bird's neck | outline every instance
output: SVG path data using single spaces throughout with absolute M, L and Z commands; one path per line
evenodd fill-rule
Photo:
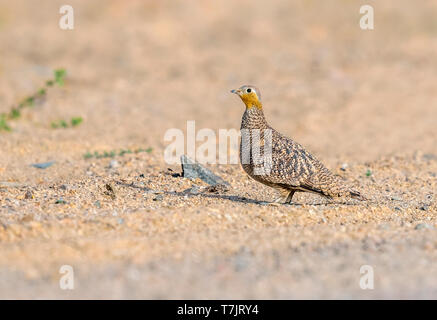
M 245 112 L 244 112 L 241 125 L 241 129 L 264 129 L 269 127 L 269 126 L 265 118 L 262 108 L 254 107 L 250 107 L 252 108 L 246 108 Z

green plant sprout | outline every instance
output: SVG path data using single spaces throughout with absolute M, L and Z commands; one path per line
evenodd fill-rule
M 67 73 L 65 69 L 55 69 L 54 72 L 54 79 L 46 81 L 45 86 L 41 88 L 35 93 L 25 98 L 15 106 L 13 106 L 9 112 L 0 114 L 0 131 L 11 131 L 11 127 L 8 125 L 8 121 L 17 119 L 21 117 L 21 110 L 27 107 L 32 107 L 37 99 L 41 98 L 46 96 L 48 88 L 53 86 L 56 82 L 59 86 L 64 86 L 64 79 Z M 77 126 L 77 119 L 75 122 Z
M 4 114 L 0 114 L 0 131 L 11 131 L 11 129 L 8 125 L 6 119 L 6 115 Z
M 66 70 L 64 69 L 58 69 L 54 71 L 55 78 L 55 82 L 60 86 L 63 86 L 64 84 L 64 79 L 66 75 Z
M 73 117 L 71 120 L 71 124 L 73 127 L 76 126 L 80 125 L 83 122 L 83 118 L 81 117 Z
M 140 148 L 135 150 L 127 149 L 121 149 L 120 151 L 116 152 L 115 150 L 109 151 L 105 151 L 101 154 L 96 151 L 94 153 L 88 152 L 90 151 L 87 152 L 83 155 L 84 159 L 97 158 L 95 159 L 108 158 L 113 158 L 116 156 L 123 156 L 126 154 L 131 154 L 146 153 L 150 153 L 154 150 L 150 147 L 146 149 L 144 149 Z
M 83 122 L 83 118 L 81 117 L 72 117 L 70 121 L 70 126 L 66 120 L 62 120 L 56 121 L 51 122 L 51 127 L 54 129 L 60 128 L 64 128 L 75 127 L 79 125 Z

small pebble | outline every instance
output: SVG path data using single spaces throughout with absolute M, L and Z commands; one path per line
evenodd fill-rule
M 221 184 L 217 184 L 215 185 L 206 187 L 202 189 L 202 192 L 205 193 L 224 193 L 228 191 L 229 189 L 228 185 Z
M 192 185 L 192 187 L 187 189 L 182 192 L 184 193 L 193 194 L 195 195 L 200 193 L 200 188 L 196 185 Z
M 229 183 L 224 180 L 220 177 L 214 174 L 212 171 L 198 163 L 195 162 L 189 158 L 185 155 L 181 155 L 182 176 L 191 179 L 196 179 L 198 178 L 210 185 L 225 185 L 229 186 Z
M 55 204 L 66 204 L 67 202 L 63 199 L 61 198 L 57 200 L 56 199 Z
M 415 226 L 415 230 L 428 229 L 432 230 L 435 228 L 431 225 L 426 223 L 421 223 Z
M 30 166 L 40 169 L 45 169 L 51 166 L 56 162 L 54 161 L 48 161 L 50 162 L 39 163 L 35 163 Z
M 156 196 L 153 200 L 154 201 L 162 201 L 164 197 L 162 197 L 164 196 L 160 194 Z
M 113 200 L 115 200 L 116 197 L 114 189 L 111 184 L 109 184 L 109 183 L 105 185 L 105 189 L 104 194 L 108 196 Z
M 118 168 L 120 166 L 118 161 L 114 159 L 110 161 L 109 168 L 113 168 L 111 169 Z
M 29 190 L 27 191 L 26 192 L 24 198 L 28 200 L 33 199 L 34 199 L 34 197 L 33 193 Z

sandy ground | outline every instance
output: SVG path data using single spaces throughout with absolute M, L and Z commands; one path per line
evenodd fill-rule
M 67 32 L 58 27 L 60 1 L 0 1 L 0 112 L 7 112 L 18 101 L 37 90 L 61 66 L 69 72 L 64 86 L 51 88 L 45 100 L 24 111 L 21 118 L 10 122 L 13 131 L 0 133 L 0 298 L 328 298 L 437 298 L 437 96 L 435 92 L 437 80 L 437 4 L 433 1 L 397 1 L 371 2 L 375 10 L 375 31 L 364 31 L 359 28 L 359 7 L 367 2 L 359 1 L 258 1 L 69 1 L 75 11 L 75 29 Z M 187 120 L 196 120 L 196 128 L 238 129 L 244 105 L 228 91 L 248 82 L 261 88 L 266 116 L 275 128 L 306 146 L 334 172 L 372 199 L 367 202 L 332 203 L 314 195 L 298 194 L 295 206 L 272 206 L 265 203 L 275 198 L 276 192 L 249 179 L 238 165 L 212 165 L 208 167 L 232 184 L 230 191 L 195 195 L 183 191 L 205 183 L 178 177 L 180 166 L 164 162 L 164 134 L 170 127 L 185 130 Z M 153 151 L 106 158 L 84 158 L 85 153 L 140 148 Z M 374 290 L 362 290 L 359 285 L 361 265 L 374 267 Z M 73 266 L 75 290 L 60 290 L 61 265 Z M 51 122 L 81 116 L 85 121 L 75 128 L 51 129 Z M 55 160 L 55 164 L 47 169 L 36 169 L 30 164 Z M 105 184 L 112 185 L 115 195 L 108 194 Z M 118 166 L 109 166 L 116 159 Z

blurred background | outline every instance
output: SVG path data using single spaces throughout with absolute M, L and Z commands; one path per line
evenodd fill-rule
M 340 153 L 359 160 L 374 159 L 383 154 L 435 149 L 437 102 L 434 94 L 437 64 L 435 57 L 437 49 L 437 9 L 435 1 L 422 1 L 419 6 L 406 1 L 338 1 L 331 3 L 320 1 L 222 1 L 71 1 L 75 17 L 74 30 L 60 30 L 59 25 L 61 1 L 46 1 L 37 4 L 26 1 L 0 1 L 0 111 L 4 112 L 27 94 L 36 90 L 54 69 L 62 67 L 68 72 L 68 85 L 62 90 L 53 90 L 51 98 L 37 111 L 26 114 L 28 121 L 13 123 L 16 133 L 38 132 L 27 139 L 36 139 L 51 148 L 39 134 L 50 135 L 50 121 L 67 116 L 82 115 L 85 119 L 82 130 L 77 130 L 71 137 L 62 131 L 64 141 L 69 140 L 70 146 L 86 143 L 93 144 L 124 145 L 128 142 L 164 146 L 163 135 L 168 128 L 185 128 L 187 120 L 195 120 L 199 128 L 238 128 L 243 110 L 242 103 L 229 94 L 229 90 L 247 83 L 258 85 L 262 93 L 267 117 L 276 128 L 322 154 Z M 360 5 L 372 4 L 375 12 L 375 30 L 367 31 L 359 29 Z
M 365 1 L 278 0 L 202 1 L 191 0 L 129 1 L 116 0 L 68 1 L 74 10 L 74 30 L 61 30 L 59 9 L 65 1 L 0 0 L 0 113 L 7 113 L 18 103 L 37 90 L 60 68 L 66 69 L 65 85 L 50 87 L 44 99 L 23 110 L 19 118 L 8 121 L 10 131 L 0 131 L 0 180 L 45 188 L 67 182 L 78 183 L 89 176 L 91 165 L 83 159 L 85 153 L 128 148 L 152 148 L 150 170 L 165 170 L 167 166 L 162 157 L 166 144 L 163 139 L 166 130 L 172 128 L 186 129 L 186 120 L 195 120 L 197 129 L 239 128 L 244 104 L 228 91 L 244 84 L 253 84 L 261 89 L 266 117 L 272 126 L 306 146 L 332 168 L 346 162 L 362 165 L 385 157 L 436 154 L 437 122 L 437 1 L 424 0 L 419 3 L 405 0 Z M 19 235 L 0 238 L 16 248 L 0 259 L 1 265 L 9 270 L 11 261 L 20 261 L 11 269 L 24 270 L 33 279 L 41 273 L 44 257 L 56 248 L 38 251 L 41 255 L 32 270 L 26 269 L 34 246 L 18 249 L 27 238 Z M 374 6 L 374 30 L 360 30 L 360 6 L 368 4 Z M 8 204 L 5 198 L 14 199 L 14 192 L 2 195 L 4 225 L 15 219 L 7 206 L 12 206 L 21 214 L 22 203 Z M 28 164 L 53 160 L 64 165 L 49 172 L 36 170 Z M 77 127 L 57 128 L 52 124 L 76 117 L 83 119 Z M 254 297 L 289 297 L 285 291 L 271 289 L 268 293 L 254 293 Z M 154 291 L 129 297 L 169 297 L 169 291 Z M 177 297 L 199 297 L 206 285 L 199 285 L 199 291 L 179 292 Z M 250 293 L 239 296 L 225 288 L 209 295 L 214 298 L 227 291 L 229 297 L 251 297 Z M 303 285 L 311 298 L 311 280 Z M 41 239 L 60 239 L 47 234 L 41 233 Z M 237 166 L 228 173 L 242 176 Z M 317 297 L 330 296 L 321 288 Z M 127 289 L 115 297 L 130 296 Z M 124 262 L 134 259 L 130 253 Z M 164 288 L 161 282 L 155 288 Z

